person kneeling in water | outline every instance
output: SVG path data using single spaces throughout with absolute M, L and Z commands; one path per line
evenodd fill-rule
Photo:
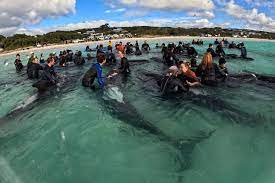
M 106 58 L 105 54 L 99 53 L 97 56 L 97 63 L 92 65 L 90 69 L 86 72 L 82 80 L 82 85 L 85 87 L 89 87 L 93 89 L 95 89 L 94 81 L 96 77 L 100 88 L 103 88 L 105 83 L 104 81 L 104 77 L 102 75 L 102 67 L 106 62 Z

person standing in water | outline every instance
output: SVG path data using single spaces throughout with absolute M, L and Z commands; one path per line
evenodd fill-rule
M 211 53 L 205 53 L 205 54 L 200 65 L 198 67 L 196 71 L 196 76 L 201 77 L 201 83 L 206 85 L 213 86 L 217 86 L 218 83 L 216 78 L 219 73 L 219 69 L 217 65 L 218 64 L 213 63 L 213 59 Z
M 151 48 L 150 47 L 148 43 L 146 42 L 148 41 L 144 41 L 144 43 L 142 45 L 142 51 L 147 52 L 149 52 Z
M 20 54 L 18 54 L 16 55 L 16 59 L 14 63 L 14 64 L 16 68 L 16 71 L 19 72 L 23 69 L 24 66 L 23 65 L 20 58 Z
M 217 55 L 213 48 L 213 44 L 209 44 L 209 49 L 208 47 L 207 52 L 211 53 L 212 57 L 216 57 Z
M 42 76 L 40 81 L 37 82 L 32 86 L 38 89 L 38 92 L 44 92 L 49 89 L 48 88 L 57 84 L 56 74 L 54 70 L 55 60 L 53 57 L 49 57 L 47 60 L 47 64 L 45 66 L 43 70 Z
M 108 45 L 108 51 L 111 51 L 112 53 L 113 46 L 112 42 L 113 41 L 109 40 Z
M 241 47 L 241 58 L 247 58 L 247 51 L 245 45 L 244 47 L 244 43 Z

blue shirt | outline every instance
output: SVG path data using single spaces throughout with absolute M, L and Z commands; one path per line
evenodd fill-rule
M 98 63 L 92 65 L 96 68 L 97 72 L 97 77 L 98 83 L 101 88 L 103 88 L 105 84 L 104 77 L 102 75 L 102 68 L 100 64 Z

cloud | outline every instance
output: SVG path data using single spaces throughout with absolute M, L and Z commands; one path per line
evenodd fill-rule
M 250 5 L 252 5 L 258 7 L 264 7 L 271 8 L 275 8 L 275 0 L 245 0 L 246 3 Z
M 241 21 L 243 21 L 247 24 L 244 26 L 249 27 L 253 27 L 253 29 L 268 31 L 275 32 L 275 21 L 270 17 L 263 13 L 259 13 L 257 9 L 255 8 L 254 8 L 251 10 L 247 10 L 242 7 L 238 5 L 233 1 L 233 0 L 226 4 L 225 8 L 225 12 L 229 15 L 240 20 Z
M 215 14 L 211 11 L 203 11 L 199 12 L 201 11 L 196 12 L 194 11 L 190 11 L 192 12 L 188 12 L 189 17 L 190 16 L 197 17 L 203 17 L 208 19 L 212 19 L 215 18 Z
M 214 9 L 214 2 L 213 4 L 212 0 L 168 0 L 149 0 L 151 1 L 145 0 L 116 0 L 116 3 L 127 6 L 132 7 L 139 7 L 151 9 L 160 10 L 186 10 L 210 10 Z
M 0 32 L 5 32 L 10 29 L 11 30 L 27 25 L 37 24 L 46 18 L 54 18 L 66 15 L 75 12 L 76 0 L 30 0 L 26 1 L 20 0 L 0 0 Z
M 211 27 L 220 26 L 217 24 L 215 24 L 211 22 L 207 19 L 199 19 L 192 17 L 178 17 L 180 18 L 170 19 L 154 19 L 143 21 L 139 20 L 125 21 L 118 21 L 102 20 L 98 20 L 88 21 L 77 23 L 73 23 L 61 26 L 56 26 L 44 28 L 38 29 L 40 28 L 33 29 L 21 28 L 15 27 L 3 29 L 0 29 L 0 34 L 12 33 L 13 34 L 17 33 L 21 34 L 34 35 L 39 35 L 54 31 L 60 30 L 63 31 L 69 31 L 83 29 L 92 28 L 96 28 L 107 23 L 112 27 L 124 27 L 143 26 L 166 27 L 180 27 L 189 28 L 194 27 L 198 28 L 205 27 Z
M 115 13 L 127 11 L 126 10 L 125 8 L 120 8 L 118 9 L 114 9 L 106 10 L 105 13 Z

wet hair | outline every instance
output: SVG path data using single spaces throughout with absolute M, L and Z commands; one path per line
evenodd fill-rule
M 223 57 L 219 59 L 219 65 L 225 64 L 226 62 L 225 57 L 224 59 Z
M 55 60 L 51 57 L 49 57 L 46 62 L 49 63 Z
M 210 69 L 213 67 L 213 59 L 211 53 L 205 53 L 204 55 L 201 63 L 202 67 L 203 70 Z
M 19 54 L 19 52 L 17 55 L 16 53 L 16 57 L 21 55 Z
M 105 54 L 101 53 L 100 52 L 97 56 L 97 62 L 99 63 L 103 63 L 106 59 L 106 58 Z
M 191 64 L 191 63 L 187 61 L 187 62 L 184 63 L 187 68 L 190 68 Z
M 185 62 L 183 61 L 179 61 L 178 64 L 179 65 L 183 64 Z
M 195 58 L 192 58 L 191 61 L 191 67 L 196 67 L 197 66 L 197 62 Z
M 213 44 L 209 44 L 209 47 L 213 46 Z

